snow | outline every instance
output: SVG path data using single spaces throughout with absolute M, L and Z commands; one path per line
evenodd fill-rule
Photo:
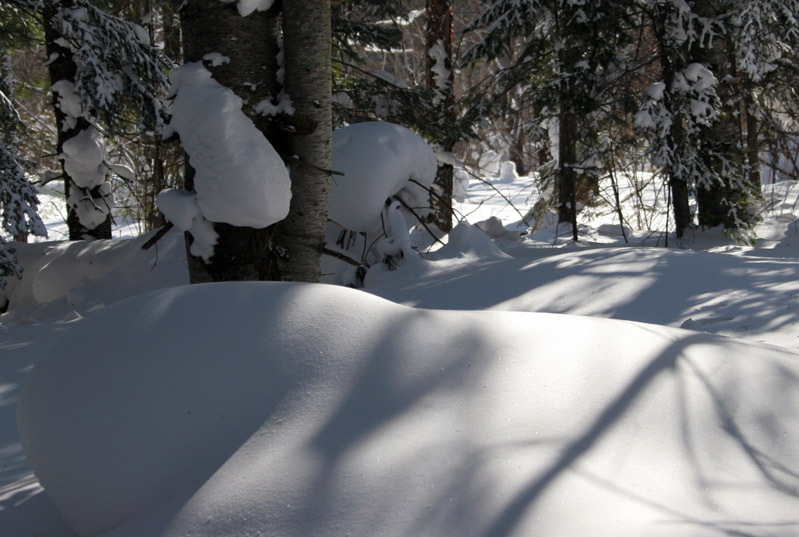
M 188 286 L 182 233 L 175 229 L 150 250 L 140 249 L 149 236 L 127 240 L 14 244 L 25 270 L 22 281 L 9 280 L 9 312 L 0 316 L 0 535 L 19 537 L 193 537 L 221 535 L 495 537 L 539 535 L 688 536 L 736 535 L 794 537 L 799 531 L 799 421 L 799 242 L 795 183 L 764 185 L 765 199 L 771 200 L 753 248 L 733 245 L 717 230 L 690 230 L 679 247 L 663 248 L 662 216 L 650 211 L 659 195 L 645 172 L 620 183 L 629 244 L 622 239 L 614 212 L 588 207 L 580 214 L 580 244 L 570 244 L 570 233 L 544 221 L 534 230 L 518 223 L 539 198 L 530 176 L 471 183 L 457 210 L 464 219 L 438 248 L 419 256 L 400 233 L 394 245 L 412 260 L 391 270 L 377 264 L 367 274 L 364 290 L 312 284 L 246 283 Z M 400 165 L 375 160 L 366 135 L 359 162 L 391 175 Z M 180 192 L 173 218 L 187 223 L 192 198 Z M 386 213 L 386 225 L 403 227 L 394 204 Z M 386 200 L 364 193 L 364 211 Z M 635 205 L 635 191 L 644 192 L 642 207 Z
M 196 195 L 192 192 L 175 189 L 166 189 L 159 193 L 157 197 L 157 205 L 166 218 L 179 229 L 183 231 L 188 231 L 192 226 L 193 221 L 196 217 L 201 215 Z
M 53 92 L 57 95 L 57 102 L 60 109 L 65 115 L 65 123 L 62 127 L 62 130 L 67 130 L 75 127 L 77 118 L 84 116 L 83 106 L 78 95 L 75 91 L 74 83 L 67 80 L 61 80 L 52 85 Z
M 447 53 L 441 38 L 427 51 L 428 56 L 433 60 L 433 64 L 430 70 L 433 74 L 435 95 L 433 101 L 433 105 L 439 105 L 446 98 L 446 94 L 449 90 L 450 84 L 450 70 L 446 67 Z
M 175 96 L 170 111 L 172 116 L 170 126 L 176 131 L 196 173 L 194 181 L 198 204 L 203 217 L 208 221 L 225 223 L 243 227 L 264 228 L 285 218 L 288 213 L 291 195 L 290 180 L 285 164 L 271 145 L 241 110 L 242 102 L 233 92 L 212 79 L 210 72 L 199 63 L 187 63 L 169 74 Z
M 207 62 L 213 67 L 223 65 L 230 62 L 230 58 L 220 53 L 216 52 L 210 52 L 203 55 L 202 59 Z
M 295 111 L 293 104 L 288 94 L 287 95 L 283 89 L 278 94 L 276 98 L 269 97 L 265 98 L 255 105 L 255 112 L 264 116 L 273 116 L 282 114 L 289 115 L 293 115 Z
M 149 33 L 146 29 L 139 25 L 131 22 L 129 23 L 135 34 L 139 42 L 144 45 L 150 46 L 151 44 Z
M 191 232 L 193 240 L 190 249 L 192 255 L 203 258 L 205 262 L 210 262 L 214 252 L 214 248 L 218 241 L 218 235 L 214 229 L 213 224 L 203 216 L 197 201 L 197 195 L 193 192 L 174 189 L 167 189 L 159 193 L 156 200 L 158 206 L 165 218 L 180 230 Z
M 330 219 L 349 230 L 367 232 L 377 231 L 381 226 L 381 214 L 387 199 L 395 195 L 411 208 L 428 208 L 428 189 L 434 180 L 437 167 L 436 157 L 429 145 L 420 137 L 404 127 L 386 122 L 367 122 L 350 125 L 337 130 L 333 134 L 333 170 L 337 173 L 333 177 L 331 186 Z
M 256 11 L 267 11 L 271 7 L 275 0 L 238 0 L 237 5 L 240 16 L 245 17 Z
M 665 82 L 660 81 L 652 84 L 647 88 L 646 93 L 650 99 L 655 101 L 659 101 L 663 99 L 664 92 L 666 88 Z
M 89 189 L 102 185 L 105 181 L 107 168 L 104 164 L 105 154 L 103 136 L 94 126 L 89 126 L 64 142 L 62 152 L 59 158 L 63 160 L 65 170 L 70 176 L 76 185 L 82 188 Z
M 153 248 L 146 251 L 140 248 L 150 236 L 126 240 L 65 241 L 13 244 L 19 259 L 25 270 L 21 280 L 9 279 L 9 286 L 3 291 L 12 304 L 11 310 L 0 317 L 0 335 L 8 325 L 34 324 L 47 320 L 60 320 L 67 316 L 83 315 L 136 293 L 187 283 L 188 277 L 182 233 L 173 230 Z
M 114 204 L 112 191 L 109 183 L 105 182 L 99 186 L 98 193 L 99 197 L 94 197 L 86 190 L 79 188 L 73 188 L 67 200 L 68 205 L 73 208 L 81 224 L 88 229 L 93 229 L 102 224 L 111 212 Z
M 25 452 L 50 496 L 79 535 L 136 536 L 212 536 L 237 534 L 306 536 L 333 535 L 519 536 L 526 535 L 674 535 L 709 535 L 706 520 L 734 531 L 759 525 L 776 536 L 795 533 L 796 479 L 789 469 L 799 456 L 799 399 L 791 378 L 799 375 L 799 352 L 707 335 L 631 323 L 533 313 L 433 311 L 406 308 L 348 288 L 305 284 L 241 283 L 175 288 L 121 302 L 73 326 L 52 352 L 45 352 L 26 382 L 19 403 L 19 425 Z M 194 337 L 173 337 L 189 326 Z M 81 349 L 66 360 L 61 349 Z
M 511 161 L 507 161 L 502 163 L 500 171 L 499 178 L 502 181 L 516 181 L 519 177 L 515 163 Z

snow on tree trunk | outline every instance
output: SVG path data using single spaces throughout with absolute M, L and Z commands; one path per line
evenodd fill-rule
M 237 227 L 266 228 L 284 218 L 289 210 L 290 182 L 284 162 L 263 135 L 241 110 L 242 100 L 229 89 L 211 78 L 211 73 L 198 62 L 191 62 L 170 73 L 175 95 L 170 111 L 172 116 L 170 126 L 179 136 L 194 171 L 193 181 L 194 195 L 183 195 L 186 191 L 168 190 L 159 194 L 159 203 L 166 217 L 178 227 L 192 235 L 190 253 L 203 258 L 204 262 L 211 263 L 218 237 L 212 232 L 213 223 L 222 223 Z
M 450 0 L 427 0 L 426 7 L 428 18 L 425 40 L 426 48 L 425 64 L 426 68 L 426 86 L 436 92 L 433 103 L 438 111 L 439 121 L 445 124 L 455 124 L 454 72 L 452 68 L 453 58 L 452 44 L 453 40 L 453 14 Z M 430 199 L 431 212 L 430 219 L 442 232 L 449 232 L 452 228 L 452 219 L 453 165 L 444 163 L 439 165 Z M 454 141 L 448 138 L 440 141 L 442 151 L 451 152 L 454 146 Z
M 283 4 L 283 24 L 285 59 L 285 92 L 290 99 L 294 110 L 289 131 L 286 135 L 288 153 L 291 157 L 292 200 L 288 217 L 280 223 L 276 243 L 287 254 L 278 260 L 282 281 L 317 282 L 320 277 L 320 269 L 330 197 L 330 173 L 332 156 L 331 67 L 331 17 L 329 0 L 293 0 Z
M 663 132 L 665 136 L 664 143 L 666 147 L 665 153 L 670 160 L 666 167 L 675 223 L 675 234 L 680 239 L 691 224 L 691 217 L 689 201 L 689 190 L 690 178 L 685 177 L 680 171 L 674 160 L 681 150 L 684 140 L 682 115 L 674 103 L 675 59 L 670 46 L 667 25 L 667 12 L 656 7 L 653 13 L 653 29 L 657 43 L 663 86 L 662 97 L 663 109 L 669 122 Z
M 104 154 L 102 137 L 89 122 L 80 99 L 73 90 L 77 67 L 73 59 L 73 54 L 58 31 L 58 5 L 47 3 L 42 11 L 43 15 L 49 76 L 53 93 L 53 105 L 57 128 L 57 140 L 56 149 L 62 162 L 63 181 L 68 210 L 67 223 L 70 240 L 93 239 L 111 239 L 111 208 L 113 200 L 109 185 L 106 181 L 102 162 Z M 73 4 L 67 0 L 60 7 L 65 9 Z
M 718 6 L 699 1 L 694 8 L 698 15 L 715 21 L 722 26 L 712 40 L 701 47 L 695 47 L 692 59 L 706 66 L 714 75 L 719 82 L 717 89 L 720 113 L 717 119 L 705 129 L 703 152 L 709 169 L 714 173 L 710 181 L 702 181 L 697 184 L 698 221 L 700 225 L 710 227 L 722 225 L 729 230 L 740 230 L 751 224 L 752 217 L 747 212 L 749 194 L 748 179 L 744 172 L 746 157 L 740 130 L 739 90 L 735 87 L 740 81 L 735 73 L 734 56 L 731 52 L 732 44 L 729 40 L 731 30 L 723 18 L 732 6 L 730 2 L 721 2 Z
M 273 11 L 255 10 L 243 18 L 236 5 L 213 0 L 200 0 L 186 4 L 180 12 L 184 39 L 184 57 L 186 62 L 201 62 L 206 58 L 206 65 L 217 82 L 231 91 L 242 100 L 242 110 L 252 121 L 256 128 L 267 136 L 280 153 L 282 147 L 274 141 L 280 138 L 267 118 L 256 112 L 255 105 L 278 94 L 278 29 L 277 14 Z M 207 261 L 190 252 L 195 238 L 188 234 L 190 280 L 194 283 L 213 281 L 251 280 L 278 280 L 277 253 L 272 249 L 271 239 L 275 231 L 274 226 L 257 228 L 216 221 L 213 225 L 216 241 L 213 247 L 213 254 Z M 195 171 L 187 167 L 185 189 L 193 191 Z

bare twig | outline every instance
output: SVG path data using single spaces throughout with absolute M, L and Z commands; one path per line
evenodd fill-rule
M 167 222 L 167 224 L 162 227 L 147 241 L 142 245 L 141 250 L 148 250 L 154 245 L 170 231 L 174 226 L 171 222 Z
M 323 254 L 328 256 L 333 257 L 353 266 L 358 267 L 362 267 L 362 264 L 355 260 L 344 254 L 330 249 L 325 247 L 323 250 Z
M 397 200 L 403 207 L 409 211 L 433 238 L 435 242 L 437 242 L 444 246 L 444 244 L 433 232 L 427 225 L 419 215 L 403 200 L 397 196 L 394 196 L 393 199 Z

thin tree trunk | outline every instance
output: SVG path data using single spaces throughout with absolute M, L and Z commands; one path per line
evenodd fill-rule
M 755 196 L 761 199 L 762 193 L 760 161 L 760 151 L 759 122 L 754 112 L 755 106 L 752 84 L 747 82 L 744 88 L 745 93 L 744 108 L 746 135 L 748 174 L 749 186 Z
M 674 118 L 670 127 L 666 142 L 672 161 L 667 167 L 668 183 L 671 194 L 671 200 L 675 226 L 675 233 L 678 238 L 682 238 L 686 229 L 691 225 L 691 219 L 689 199 L 690 189 L 689 180 L 676 170 L 680 167 L 674 161 L 681 154 L 684 141 L 681 114 L 674 102 L 672 90 L 676 74 L 672 56 L 673 51 L 666 45 L 666 30 L 665 25 L 666 13 L 658 11 L 654 15 L 653 26 L 657 42 L 661 71 L 666 90 L 663 97 L 664 101 L 664 107 L 670 112 Z
M 57 13 L 57 6 L 47 1 L 42 11 L 46 44 L 46 52 L 49 59 L 48 70 L 51 86 L 65 80 L 74 83 L 77 69 L 71 50 L 57 43 L 62 36 L 55 30 L 56 25 L 53 21 Z M 67 218 L 68 236 L 70 240 L 97 239 L 110 239 L 112 235 L 110 212 L 102 223 L 90 230 L 81 223 L 74 206 L 67 201 Z M 66 123 L 68 117 L 60 107 L 58 94 L 53 90 L 53 107 L 57 128 L 56 154 L 62 154 L 64 142 L 91 126 L 85 118 L 75 118 L 74 126 L 68 127 Z M 66 170 L 62 161 L 61 167 L 66 201 L 80 189 Z M 80 193 L 89 197 L 99 205 L 105 205 L 99 186 Z M 68 0 L 61 3 L 65 7 L 72 5 Z
M 572 228 L 572 238 L 576 243 L 578 239 L 577 224 L 577 195 L 576 191 L 577 179 L 575 167 L 576 159 L 576 117 L 572 112 L 562 111 L 559 115 L 559 137 L 558 142 L 559 162 L 558 179 L 559 223 L 569 223 Z
M 427 53 L 425 59 L 427 87 L 436 92 L 437 105 L 440 121 L 447 125 L 455 122 L 455 109 L 453 57 L 452 45 L 453 39 L 453 14 L 450 0 L 427 0 L 426 7 L 428 18 L 425 42 Z M 449 232 L 452 228 L 453 215 L 452 204 L 453 178 L 453 167 L 449 164 L 439 164 L 430 199 L 431 212 L 429 220 L 435 224 L 441 232 Z M 435 57 L 430 53 L 440 45 L 443 49 L 444 70 L 446 70 L 447 80 L 440 80 L 440 57 Z M 444 151 L 451 152 L 454 147 L 454 140 L 446 138 L 440 141 Z

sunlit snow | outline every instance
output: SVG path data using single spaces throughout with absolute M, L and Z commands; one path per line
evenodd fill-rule
M 689 536 L 737 535 L 794 537 L 799 531 L 797 466 L 799 439 L 799 248 L 794 183 L 763 185 L 768 205 L 754 248 L 733 245 L 717 230 L 693 230 L 664 249 L 659 193 L 649 174 L 630 177 L 621 192 L 627 219 L 625 237 L 613 211 L 587 207 L 580 215 L 581 242 L 577 245 L 544 214 L 536 229 L 519 223 L 539 196 L 531 181 L 497 162 L 495 175 L 473 179 L 456 210 L 462 222 L 431 251 L 413 252 L 418 236 L 400 235 L 398 250 L 413 260 L 391 270 L 377 263 L 367 274 L 363 291 L 325 285 L 252 283 L 188 286 L 183 234 L 175 229 L 150 250 L 140 249 L 149 236 L 131 240 L 55 242 L 17 245 L 25 275 L 6 289 L 10 310 L 0 317 L 0 461 L 0 536 L 75 537 L 76 533 L 109 537 L 195 537 L 204 535 L 501 537 L 538 535 Z M 20 423 L 27 452 L 22 451 L 16 416 L 19 401 Z M 171 211 L 184 224 L 194 211 Z M 639 207 L 635 191 L 647 193 Z
M 189 63 L 169 73 L 175 95 L 170 111 L 172 115 L 170 125 L 178 134 L 196 172 L 194 184 L 201 213 L 209 221 L 258 228 L 266 227 L 282 219 L 287 215 L 291 196 L 289 175 L 283 161 L 268 141 L 241 110 L 242 102 L 232 91 L 216 82 L 200 63 Z

